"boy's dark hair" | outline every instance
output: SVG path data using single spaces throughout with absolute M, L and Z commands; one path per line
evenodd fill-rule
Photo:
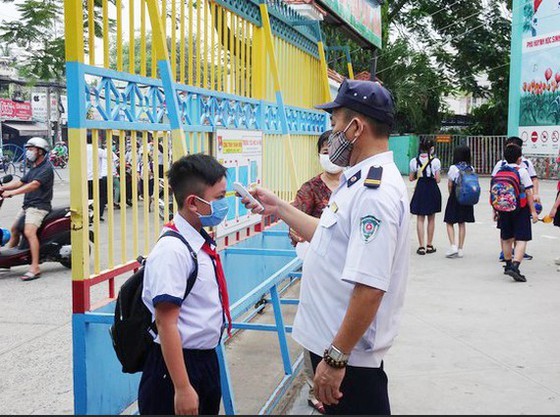
M 522 148 L 523 146 L 523 140 L 520 138 L 516 136 L 510 136 L 506 141 L 506 146 L 512 144 L 514 144 Z
M 453 158 L 453 165 L 460 164 L 458 163 L 463 162 L 467 164 L 467 165 L 471 165 L 471 152 L 469 147 L 465 145 L 460 145 L 462 146 L 459 146 L 454 149 Z
M 431 148 L 435 146 L 435 143 L 433 139 L 422 139 L 419 144 L 419 153 L 426 152 L 430 153 Z
M 211 187 L 227 175 L 227 170 L 214 157 L 203 154 L 195 154 L 184 156 L 173 163 L 167 174 L 169 183 L 179 207 L 182 208 L 185 198 L 192 194 L 202 197 L 206 187 Z
M 517 163 L 518 159 L 522 157 L 522 151 L 521 147 L 515 144 L 511 144 L 507 146 L 506 145 L 504 152 L 504 158 L 507 162 L 508 163 Z
M 322 134 L 320 136 L 317 143 L 317 147 L 318 153 L 320 153 L 323 146 L 324 146 L 325 142 L 327 142 L 332 132 L 332 130 L 327 130 L 329 131 L 326 131 Z

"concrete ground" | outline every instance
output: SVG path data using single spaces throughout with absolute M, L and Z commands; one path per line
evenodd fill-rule
M 539 222 L 534 228 L 534 241 L 529 244 L 529 251 L 536 259 L 524 263 L 521 268 L 528 278 L 528 283 L 517 283 L 503 273 L 498 260 L 498 232 L 494 227 L 487 199 L 488 179 L 482 179 L 483 199 L 476 208 L 477 224 L 469 225 L 464 259 L 446 259 L 444 253 L 448 245 L 441 213 L 437 218 L 435 245 L 439 252 L 421 257 L 416 254 L 416 235 L 411 235 L 411 271 L 400 334 L 385 360 L 394 414 L 560 414 L 560 360 L 558 356 L 560 317 L 560 278 L 553 261 L 559 254 L 560 229 Z M 19 277 L 27 267 L 17 267 L 0 275 L 0 414 L 73 414 L 71 339 L 71 290 L 70 271 L 55 263 L 42 264 L 43 278 L 32 282 L 20 282 Z M 229 343 L 227 355 L 233 381 L 238 413 L 256 414 L 283 375 L 276 336 L 257 332 L 245 332 Z M 300 376 L 276 412 L 291 414 L 308 414 L 312 411 L 306 404 L 307 389 L 302 389 L 302 380 Z M 69 201 L 68 170 L 59 170 L 62 179 L 55 177 L 55 201 L 61 205 Z M 9 227 L 22 202 L 20 197 L 6 201 L 1 210 L 2 226 Z M 546 211 L 554 200 L 556 183 L 548 180 L 540 187 Z M 292 323 L 295 307 L 285 306 L 285 323 Z M 292 361 L 301 350 L 290 338 Z M 257 320 L 271 323 L 271 310 L 268 306 L 266 313 Z M 297 296 L 298 287 L 290 291 Z M 440 185 L 446 197 L 445 184 Z

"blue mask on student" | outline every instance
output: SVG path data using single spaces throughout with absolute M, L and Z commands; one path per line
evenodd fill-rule
M 198 214 L 201 221 L 202 226 L 205 227 L 217 226 L 226 218 L 229 208 L 229 206 L 225 198 L 220 199 L 209 202 L 199 197 L 196 197 L 201 201 L 211 206 L 211 213 L 208 215 L 204 215 Z

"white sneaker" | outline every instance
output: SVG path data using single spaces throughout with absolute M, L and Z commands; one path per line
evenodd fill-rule
M 555 262 L 556 265 L 560 265 L 560 257 L 559 257 L 557 258 L 556 258 L 554 262 Z
M 463 253 L 463 249 L 458 249 L 457 256 L 459 258 L 463 258 L 464 254 Z
M 456 245 L 451 245 L 447 252 L 446 253 L 446 257 L 448 258 L 452 258 L 457 256 L 458 254 L 458 249 Z

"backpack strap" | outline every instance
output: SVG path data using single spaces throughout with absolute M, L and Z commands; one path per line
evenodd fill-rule
M 172 230 L 168 230 L 159 237 L 158 241 L 164 237 L 173 237 L 177 238 L 183 242 L 188 249 L 194 264 L 194 267 L 187 280 L 187 283 L 184 295 L 182 301 L 184 302 L 187 297 L 192 290 L 197 278 L 198 272 L 198 259 L 197 254 L 192 248 L 186 239 L 177 231 Z M 149 327 L 149 331 L 153 338 L 155 339 L 158 334 L 157 327 L 154 319 Z M 143 265 L 145 262 L 145 257 L 143 260 Z
M 173 230 L 168 230 L 160 236 L 158 240 L 164 237 L 171 236 L 179 239 L 186 245 L 188 249 L 194 264 L 193 270 L 189 276 L 183 300 L 184 301 L 192 290 L 198 274 L 198 261 L 197 254 L 192 248 L 186 239 L 179 233 Z
M 421 166 L 421 162 L 419 156 L 417 158 L 417 164 L 419 168 L 418 171 L 419 174 L 423 174 L 421 175 L 424 176 L 423 172 L 426 168 L 429 165 L 431 169 L 431 163 L 434 158 L 433 158 L 429 156 L 428 159 L 425 164 Z M 432 178 L 434 175 L 432 169 L 431 176 Z

